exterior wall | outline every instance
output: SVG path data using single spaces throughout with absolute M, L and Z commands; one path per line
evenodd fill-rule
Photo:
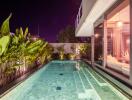
M 103 17 L 102 16 L 99 20 L 98 19 L 95 23 L 94 27 L 98 26 L 101 23 L 105 23 L 103 24 L 104 26 L 104 35 L 102 39 L 103 39 L 103 65 L 99 65 L 95 63 L 94 58 L 94 56 L 97 56 L 93 53 L 97 51 L 94 51 L 95 39 L 95 35 L 93 36 L 91 36 L 91 52 L 92 50 L 91 58 L 92 64 L 96 70 L 100 70 L 100 68 L 102 72 L 100 73 L 103 75 L 105 76 L 113 82 L 118 86 L 128 93 L 128 94 L 132 95 L 132 93 L 130 93 L 131 89 L 129 88 L 128 90 L 128 87 L 132 87 L 132 0 L 119 0 L 114 4 L 112 4 L 114 5 L 102 15 Z M 107 48 L 108 50 L 107 44 L 108 46 L 107 40 L 108 42 L 107 37 L 108 39 L 107 34 L 107 22 L 106 24 L 107 18 L 105 16 L 111 12 L 112 11 L 113 11 L 110 16 L 107 17 L 109 17 L 113 15 L 122 9 L 120 4 L 124 2 L 125 1 L 129 1 L 130 5 L 130 75 L 128 72 L 129 76 L 126 76 L 128 77 L 122 75 L 122 74 L 115 71 L 115 72 L 111 70 L 107 69 L 106 65 L 107 57 Z M 77 26 L 76 31 L 80 30 L 79 29 L 85 21 L 85 20 L 89 13 L 91 9 L 89 10 L 85 8 L 89 8 L 88 7 L 88 3 L 91 3 L 91 0 L 82 0 L 82 5 L 84 8 L 82 8 L 83 12 L 82 16 L 80 20 L 80 21 Z M 93 4 L 94 6 L 94 4 L 96 1 L 96 0 L 92 2 Z M 109 73 L 108 78 L 106 74 L 107 73 Z M 119 8 L 117 9 L 115 11 L 115 8 Z M 106 72 L 105 74 L 102 74 L 102 73 Z M 119 70 L 123 70 L 122 68 Z M 120 52 L 119 50 L 118 54 Z M 123 84 L 124 82 L 125 84 L 125 85 Z M 127 62 L 128 63 L 129 65 L 129 62 Z M 96 67 L 97 66 L 99 67 Z M 115 81 L 112 81 L 113 80 Z
M 78 37 L 88 37 L 93 35 L 94 28 L 93 25 L 96 20 L 106 11 L 117 1 L 121 1 L 119 0 L 82 0 L 81 6 L 80 6 L 79 10 L 75 24 L 76 29 L 75 33 L 77 34 L 74 34 Z
M 130 78 L 132 84 L 132 0 L 130 0 L 130 52 L 131 50 L 130 57 Z
M 132 86 L 132 0 L 127 0 L 130 1 L 130 28 L 131 26 L 130 31 L 130 52 L 131 50 L 130 55 L 130 71 L 129 78 L 123 77 L 122 75 L 118 74 L 117 75 L 115 71 L 115 75 L 113 72 L 112 75 L 116 77 L 117 77 L 127 83 Z M 105 16 L 104 19 L 102 23 L 104 23 L 104 30 L 103 43 L 104 47 L 103 45 L 103 59 L 104 57 L 103 62 L 103 66 L 101 66 L 97 64 L 95 64 L 95 65 L 108 72 L 110 71 L 106 68 L 105 69 L 106 65 L 107 57 L 106 58 L 107 54 L 107 26 L 106 22 L 107 18 Z M 114 8 L 115 11 L 114 12 L 115 14 L 117 12 L 115 9 L 117 6 L 118 10 L 119 10 L 121 6 L 119 7 L 118 5 L 121 3 L 123 3 L 123 0 L 118 2 L 114 5 L 113 6 L 113 7 L 108 10 L 105 14 L 109 14 L 112 10 L 113 11 Z M 94 23 L 97 24 L 101 23 L 100 20 L 96 22 Z M 95 55 L 93 54 L 92 54 L 93 56 Z M 93 42 L 92 45 L 94 44 Z M 122 70 L 124 69 L 119 69 Z M 93 51 L 92 53 L 94 53 Z
M 79 19 L 79 16 L 77 20 L 78 20 L 78 24 L 77 22 L 75 26 L 76 26 L 76 34 L 77 32 L 85 21 L 88 15 L 93 7 L 93 6 L 97 0 L 82 0 L 82 2 L 80 8 L 81 10 L 82 8 L 82 15 Z M 80 15 L 80 12 L 77 14 Z

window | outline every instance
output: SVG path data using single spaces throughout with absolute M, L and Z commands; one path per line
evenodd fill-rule
M 130 8 L 129 4 L 125 3 L 122 4 L 118 6 L 120 7 L 118 7 L 107 16 L 107 67 L 112 69 L 116 71 L 121 73 L 122 74 L 129 76 L 130 72 Z
M 98 25 L 96 28 L 95 26 L 94 32 L 95 40 L 94 53 L 95 53 L 94 56 L 94 60 L 97 64 L 102 65 L 103 65 L 103 35 L 104 33 L 103 24 Z

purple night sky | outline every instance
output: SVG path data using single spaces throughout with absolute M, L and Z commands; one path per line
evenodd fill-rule
M 15 0 L 17 1 L 13 0 L 4 0 L 4 2 L 1 2 L 0 7 L 0 23 L 8 16 L 11 11 L 13 14 L 12 18 L 10 22 L 11 30 L 13 33 L 15 30 L 15 28 L 22 26 L 24 29 L 27 25 L 29 28 L 29 30 L 31 34 L 36 34 L 37 36 L 38 30 L 38 25 L 39 23 L 40 36 L 44 38 L 46 40 L 50 42 L 56 42 L 56 36 L 59 32 L 60 30 L 64 28 L 68 25 L 73 25 L 74 27 L 75 20 L 80 4 L 81 0 Z

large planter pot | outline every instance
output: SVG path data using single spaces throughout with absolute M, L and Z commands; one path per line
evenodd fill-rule
M 71 60 L 75 60 L 76 56 L 75 54 L 69 54 L 69 59 Z

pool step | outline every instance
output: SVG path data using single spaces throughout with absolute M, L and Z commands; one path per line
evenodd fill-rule
M 88 65 L 87 65 L 85 62 L 84 67 L 83 69 L 87 70 L 89 73 L 90 71 L 90 73 L 94 78 L 99 85 L 102 86 L 107 86 L 107 84 L 105 80 L 98 74 Z
M 93 89 L 92 88 L 89 82 L 86 78 L 86 77 L 81 69 L 79 72 L 79 75 L 82 81 L 86 91 L 89 90 Z
M 76 86 L 78 98 L 81 100 L 88 100 L 86 99 L 87 97 L 87 96 L 85 92 L 84 86 L 81 79 L 79 74 L 78 71 L 74 71 L 76 72 L 73 72 Z
M 92 84 L 90 83 L 82 69 L 82 67 L 79 72 L 80 77 L 82 80 L 83 86 L 84 84 L 85 91 L 85 95 L 87 95 L 87 98 L 86 96 L 87 100 L 100 100 L 98 95 L 95 90 L 92 86 Z
M 87 70 L 90 74 L 91 74 L 96 81 L 100 86 L 107 86 L 108 84 L 104 81 L 106 80 L 102 79 L 103 78 L 99 76 L 96 72 L 91 69 L 91 68 L 88 67 L 83 69 Z
M 94 86 L 92 85 L 95 83 L 91 83 L 91 81 L 92 77 L 87 77 L 86 69 L 82 68 L 81 69 L 81 70 L 85 76 L 86 78 L 89 82 L 89 83 L 93 89 L 92 91 L 87 94 L 91 95 L 88 97 L 91 97 L 92 100 L 101 100 L 101 99 Z
M 100 86 L 99 82 L 98 82 L 96 78 L 95 80 L 95 76 L 91 73 L 91 71 L 86 68 L 83 68 L 83 72 L 84 72 L 87 78 L 88 80 L 89 78 L 89 80 L 92 85 L 92 86 L 95 90 L 97 95 L 98 95 L 99 99 L 97 100 L 108 100 L 106 99 L 113 100 L 122 100 L 122 98 L 114 92 L 113 93 L 113 89 L 112 91 L 108 85 L 102 86 Z M 123 100 L 125 100 L 124 98 Z

